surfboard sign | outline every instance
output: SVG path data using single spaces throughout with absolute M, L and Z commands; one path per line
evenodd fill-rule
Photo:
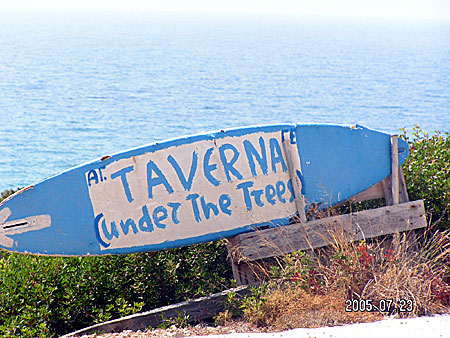
M 92 255 L 119 254 L 167 249 L 234 236 L 263 225 L 277 226 L 289 224 L 296 215 L 302 214 L 313 204 L 322 208 L 339 203 L 369 188 L 389 175 L 391 171 L 390 135 L 359 126 L 283 124 L 250 127 L 200 134 L 151 144 L 102 158 L 65 171 L 18 192 L 0 204 L 0 248 L 15 252 L 46 255 Z M 399 139 L 399 164 L 403 163 L 408 155 L 408 144 Z

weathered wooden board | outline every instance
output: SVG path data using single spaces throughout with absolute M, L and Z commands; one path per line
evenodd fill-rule
M 157 328 L 165 319 L 176 318 L 180 315 L 185 315 L 189 316 L 189 322 L 194 322 L 212 318 L 215 315 L 225 310 L 225 301 L 230 293 L 234 293 L 238 296 L 243 296 L 250 292 L 249 286 L 241 286 L 236 288 L 231 289 L 208 296 L 171 305 L 159 308 L 146 312 L 136 314 L 109 321 L 91 326 L 66 335 L 60 338 L 65 338 L 86 335 L 96 332 L 108 333 L 121 332 L 125 330 L 142 331 L 148 328 Z
M 0 247 L 10 251 L 47 255 L 98 255 L 160 250 L 230 237 L 249 231 L 260 225 L 287 225 L 298 212 L 304 219 L 304 207 L 314 203 L 322 208 L 344 201 L 382 180 L 391 173 L 391 148 L 390 135 L 359 126 L 313 125 L 287 124 L 244 128 L 203 134 L 156 143 L 102 158 L 69 170 L 38 183 L 13 196 L 0 205 Z M 398 160 L 401 165 L 408 155 L 408 144 L 399 139 L 398 148 Z M 292 155 L 287 157 L 286 148 Z
M 285 227 L 262 230 L 236 236 L 230 239 L 235 262 L 257 260 L 277 256 L 297 250 L 307 250 L 327 246 L 334 242 L 334 236 L 338 233 L 344 240 L 354 241 L 423 228 L 427 226 L 423 201 L 419 200 L 375 209 L 310 221 L 306 223 L 289 225 Z
M 386 201 L 386 205 L 393 205 L 392 189 L 391 188 L 393 179 L 392 175 L 390 175 L 378 183 L 366 190 L 350 198 L 351 201 L 355 202 L 360 202 L 375 199 L 379 199 L 384 198 Z M 399 182 L 399 191 L 398 191 L 400 203 L 408 202 L 409 200 L 403 173 L 401 166 L 398 170 L 399 172 L 398 178 Z
M 392 204 L 399 204 L 400 185 L 399 184 L 399 175 L 398 148 L 398 137 L 399 136 L 395 135 L 391 137 L 392 146 L 391 144 L 391 169 L 392 167 L 391 173 L 392 179 L 391 183 L 392 187 Z

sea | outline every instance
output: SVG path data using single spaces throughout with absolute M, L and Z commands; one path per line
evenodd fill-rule
M 0 12 L 0 191 L 30 185 L 59 172 L 106 155 L 161 140 L 204 132 L 244 126 L 283 123 L 304 123 L 359 124 L 392 134 L 401 134 L 404 127 L 409 136 L 416 124 L 427 133 L 450 132 L 450 22 L 436 21 L 410 21 L 319 17 L 315 18 L 259 15 L 148 13 L 122 13 Z

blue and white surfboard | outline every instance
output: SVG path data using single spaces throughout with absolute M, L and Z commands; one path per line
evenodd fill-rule
M 358 126 L 283 124 L 242 128 L 196 135 L 155 143 L 109 156 L 71 169 L 42 181 L 15 194 L 0 205 L 0 247 L 9 251 L 47 255 L 92 255 L 117 254 L 166 249 L 229 237 L 248 231 L 261 224 L 284 225 L 298 212 L 298 198 L 305 202 L 306 208 L 312 203 L 319 203 L 321 207 L 337 204 L 369 188 L 389 175 L 391 171 L 390 135 Z M 399 139 L 399 164 L 403 163 L 408 155 L 408 144 Z

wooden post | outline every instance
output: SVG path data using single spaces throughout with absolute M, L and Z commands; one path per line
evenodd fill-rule
M 301 164 L 296 143 L 292 143 L 289 137 L 285 138 L 282 131 L 283 146 L 285 151 L 287 160 L 287 164 L 290 177 L 291 178 L 294 191 L 296 208 L 298 212 L 301 222 L 306 222 L 305 204 L 304 197 L 301 192 L 302 186 L 299 176 L 301 173 Z
M 391 175 L 381 181 L 381 185 L 383 193 L 383 196 L 385 200 L 387 206 L 389 206 L 393 205 L 392 190 L 392 177 Z
M 398 149 L 398 135 L 392 135 L 391 138 L 391 177 L 392 201 L 393 205 L 399 204 L 399 172 Z
M 409 201 L 409 199 L 407 191 L 406 183 L 405 183 L 403 171 L 401 165 L 399 168 L 399 174 L 400 192 L 400 203 L 404 203 Z
M 406 186 L 402 169 L 399 165 L 398 156 L 398 135 L 391 135 L 391 199 L 392 205 L 408 202 L 409 198 L 408 197 Z M 406 246 L 408 250 L 417 250 L 417 238 L 415 230 L 413 230 L 408 233 L 402 235 L 399 233 L 394 234 L 392 239 L 394 247 L 400 250 L 401 246 Z M 388 202 L 388 198 L 386 198 L 386 202 Z

